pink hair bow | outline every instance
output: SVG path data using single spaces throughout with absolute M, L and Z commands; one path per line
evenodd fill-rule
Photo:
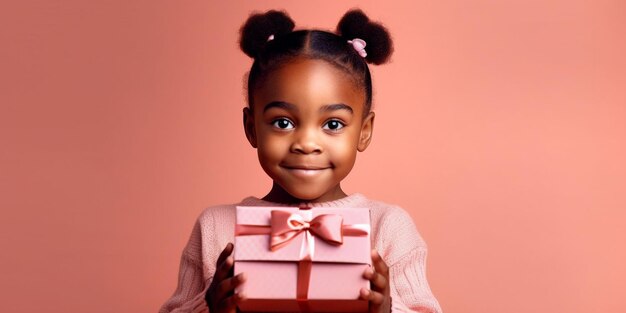
M 361 57 L 365 58 L 367 55 L 366 51 L 365 50 L 366 42 L 363 40 L 359 38 L 356 38 L 352 40 L 348 40 L 347 42 L 352 45 L 354 49 L 358 52 Z

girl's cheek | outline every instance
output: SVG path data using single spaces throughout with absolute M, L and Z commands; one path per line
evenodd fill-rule
M 265 136 L 259 140 L 259 146 L 266 151 L 266 153 L 275 155 L 280 154 L 281 150 L 286 149 L 289 144 L 287 140 L 283 137 L 269 134 Z

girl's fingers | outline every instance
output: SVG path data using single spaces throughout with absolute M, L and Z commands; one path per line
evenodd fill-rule
M 235 294 L 223 300 L 220 304 L 221 310 L 219 311 L 224 312 L 236 312 L 237 308 L 237 304 L 238 304 L 246 300 L 245 295 L 241 293 L 237 294 Z
M 238 275 L 224 280 L 217 286 L 216 294 L 216 299 L 223 299 L 227 298 L 230 293 L 232 293 L 235 288 L 245 282 L 245 278 L 244 273 Z
M 218 266 L 223 263 L 228 256 L 232 253 L 233 247 L 234 247 L 232 243 L 229 242 L 227 245 L 220 254 L 216 262 L 216 266 Z
M 373 289 L 377 291 L 383 291 L 387 288 L 388 280 L 386 277 L 378 273 L 373 271 L 372 268 L 367 268 L 364 273 L 363 277 L 369 280 L 373 286 Z
M 370 302 L 370 309 L 379 307 L 384 303 L 385 298 L 383 294 L 379 292 L 371 290 L 365 288 L 361 288 L 360 293 L 360 298 L 364 300 L 366 300 Z
M 230 273 L 230 269 L 231 269 L 234 263 L 234 259 L 233 258 L 229 256 L 220 264 L 216 270 L 215 275 L 214 281 L 219 284 L 220 283 L 231 275 Z
M 360 289 L 360 298 L 364 299 L 370 302 L 370 312 L 382 312 L 381 311 L 389 312 L 390 308 L 389 293 L 389 268 L 376 250 L 372 250 L 372 261 L 373 267 L 367 268 L 363 275 L 366 279 L 370 280 L 372 287 L 372 291 L 365 288 Z M 387 308 L 383 308 L 383 306 L 387 306 Z
M 372 250 L 372 259 L 374 267 L 376 272 L 381 274 L 386 277 L 388 277 L 389 268 L 388 267 L 382 258 L 376 250 Z
M 231 276 L 230 271 L 234 262 L 234 260 L 231 255 L 234 247 L 233 243 L 228 243 L 218 258 L 217 262 L 217 266 L 215 275 L 215 279 L 217 283 L 218 283 L 230 276 Z

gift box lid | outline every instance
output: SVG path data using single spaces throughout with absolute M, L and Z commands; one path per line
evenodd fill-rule
M 370 245 L 370 221 L 369 208 L 345 208 L 317 207 L 302 209 L 295 207 L 272 207 L 250 206 L 236 206 L 236 230 L 240 225 L 253 226 L 260 226 L 266 230 L 270 228 L 273 210 L 287 212 L 291 214 L 296 214 L 301 216 L 303 220 L 310 221 L 321 215 L 327 214 L 340 215 L 343 219 L 343 243 L 338 245 L 329 243 L 315 236 L 310 236 L 313 240 L 312 262 L 354 263 L 371 264 Z M 290 241 L 274 251 L 270 249 L 270 234 L 235 234 L 234 255 L 235 261 L 300 261 L 302 249 L 306 248 L 306 231 L 302 231 Z M 362 229 L 367 231 L 357 234 L 351 233 L 347 228 L 354 229 Z

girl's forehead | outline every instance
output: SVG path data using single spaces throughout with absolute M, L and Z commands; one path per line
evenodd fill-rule
M 253 94 L 255 106 L 265 106 L 268 102 L 281 101 L 304 107 L 315 107 L 324 105 L 341 103 L 351 106 L 355 112 L 363 110 L 365 98 L 365 91 L 349 74 L 324 60 L 305 58 L 297 58 L 283 64 L 266 75 L 263 81 Z

